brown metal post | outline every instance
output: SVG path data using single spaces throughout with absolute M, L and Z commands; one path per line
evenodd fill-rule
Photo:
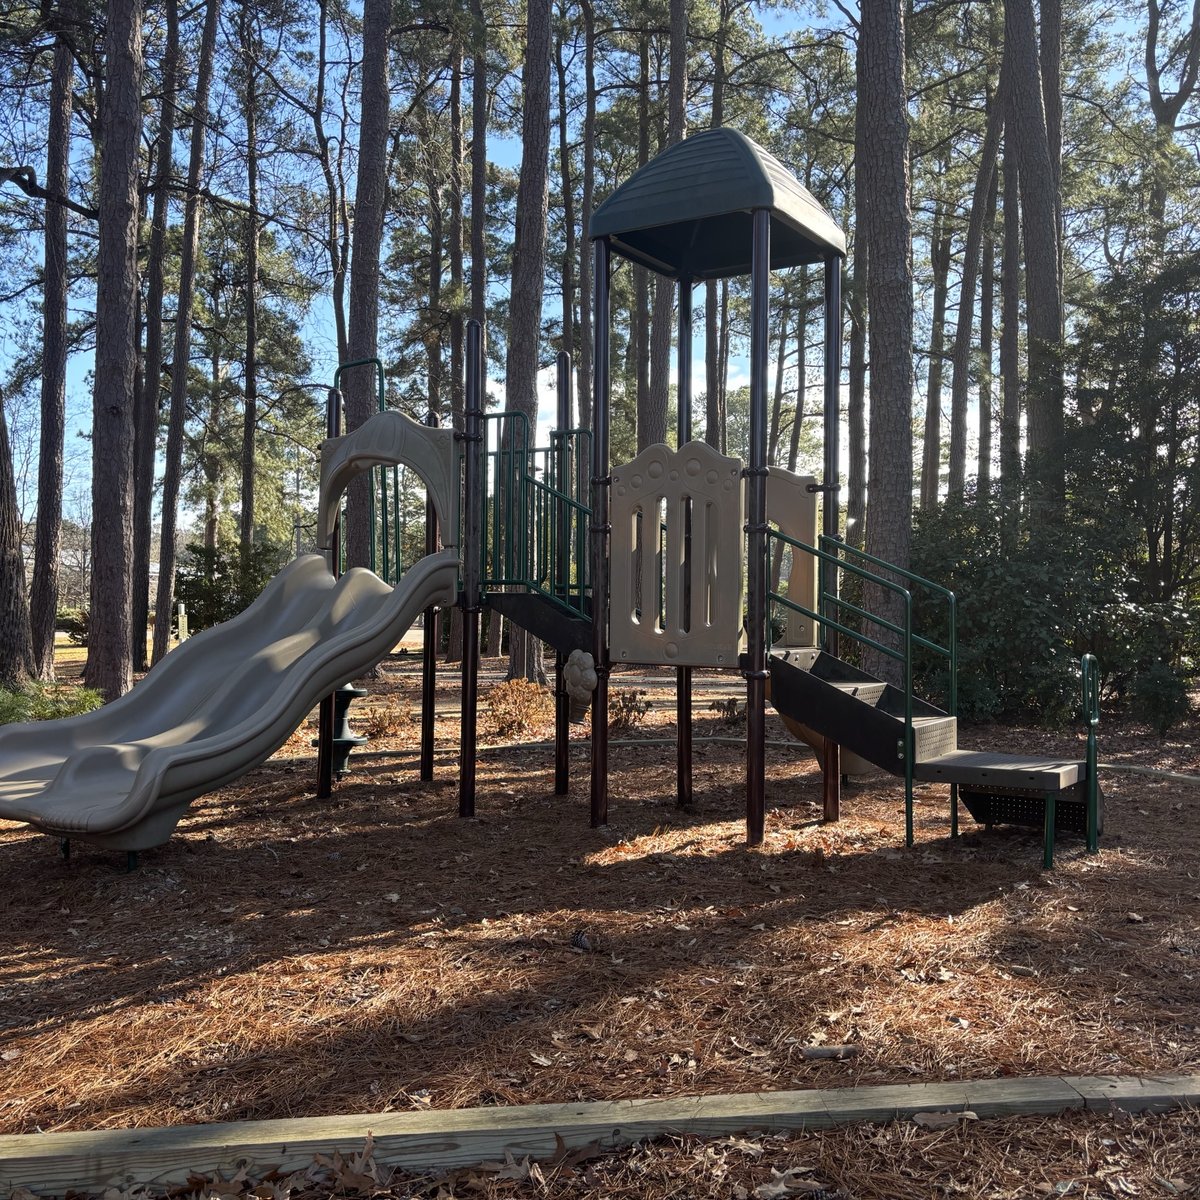
M 561 350 L 557 358 L 557 428 L 559 435 L 555 465 L 556 491 L 569 496 L 570 455 L 567 432 L 572 423 L 571 355 Z M 564 679 L 564 656 L 560 650 L 555 657 L 555 796 L 569 795 L 569 745 L 570 741 L 569 702 Z M 556 519 L 554 523 L 556 544 L 552 592 L 558 594 L 561 589 L 565 601 L 569 592 L 570 559 L 569 554 L 570 514 L 563 499 L 555 497 Z
M 824 395 L 824 486 L 822 502 L 822 532 L 831 540 L 839 537 L 840 500 L 839 421 L 842 332 L 841 305 L 841 259 L 834 254 L 825 260 Z M 834 822 L 840 819 L 841 766 L 839 744 L 827 740 L 823 760 L 823 789 L 824 821 Z M 834 599 L 839 590 L 838 569 L 836 563 L 821 563 L 822 590 Z M 822 639 L 822 647 L 835 657 L 839 652 L 839 639 L 836 630 L 827 629 Z M 818 607 L 828 616 L 836 619 L 836 606 L 823 603 Z
M 767 384 L 769 343 L 768 326 L 770 251 L 770 210 L 757 208 L 753 214 L 753 239 L 751 289 L 750 400 L 749 462 L 746 470 L 748 663 L 744 673 L 747 681 L 746 817 L 748 845 L 762 844 L 765 830 L 765 694 L 767 675 L 768 582 L 766 485 L 767 479 Z
M 323 799 L 332 796 L 333 776 L 333 745 L 335 718 L 333 694 L 321 700 L 318 713 L 317 758 L 317 797 Z M 327 395 L 326 438 L 340 437 L 341 425 L 342 394 L 337 388 L 331 388 Z M 335 520 L 330 547 L 330 569 L 335 580 L 340 576 L 340 560 L 341 556 L 340 519 Z
M 822 757 L 822 774 L 823 822 L 837 822 L 840 818 L 840 746 L 836 741 L 827 738 L 823 740 Z
M 420 780 L 430 782 L 434 777 L 434 747 L 437 664 L 437 610 L 432 606 L 425 609 L 423 616 L 422 715 L 420 754 Z M 426 523 L 425 554 L 437 553 L 439 533 L 435 508 L 431 497 L 427 496 L 425 518 Z M 438 427 L 438 415 L 431 411 L 426 422 L 430 427 Z
M 609 671 L 608 623 L 609 601 L 609 456 L 610 302 L 609 291 L 610 245 L 607 237 L 595 241 L 594 282 L 594 308 L 593 425 L 591 497 L 591 534 L 593 657 L 598 680 L 592 703 L 591 743 L 590 817 L 593 828 L 608 823 L 608 683 Z
M 466 382 L 463 444 L 465 449 L 461 548 L 463 581 L 463 648 L 461 705 L 459 815 L 465 818 L 473 817 L 475 812 L 479 646 L 482 552 L 482 435 L 483 359 L 482 328 L 477 321 L 468 321 L 467 327 Z
M 677 441 L 680 449 L 692 438 L 691 392 L 692 320 L 692 280 L 684 278 L 678 284 L 677 415 Z M 693 801 L 692 670 L 688 667 L 678 667 L 677 673 L 677 806 L 689 807 Z M 692 553 L 690 511 L 684 517 L 687 524 L 684 534 L 685 581 L 683 602 L 690 613 L 691 597 L 689 584 Z

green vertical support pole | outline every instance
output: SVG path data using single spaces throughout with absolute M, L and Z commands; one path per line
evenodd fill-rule
M 1044 868 L 1048 870 L 1053 866 L 1054 845 L 1056 829 L 1056 793 L 1048 792 L 1045 797 L 1044 834 L 1043 863 Z
M 905 711 L 904 737 L 905 817 L 905 838 L 907 848 L 914 845 L 914 802 L 913 783 L 915 748 L 915 732 L 913 723 L 912 688 L 912 594 L 906 590 L 901 593 L 905 611 L 904 638 Z
M 1081 669 L 1083 696 L 1083 713 L 1087 728 L 1086 771 L 1087 836 L 1087 851 L 1095 854 L 1098 850 L 1099 791 L 1097 769 L 1097 733 L 1099 721 L 1099 686 L 1098 663 L 1093 655 L 1085 654 L 1081 659 Z

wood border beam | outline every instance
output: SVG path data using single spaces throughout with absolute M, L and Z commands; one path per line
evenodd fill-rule
M 979 1118 L 1085 1110 L 1159 1111 L 1200 1103 L 1200 1075 L 1169 1075 L 1153 1077 L 1093 1077 L 1059 1076 L 567 1104 L 552 1104 L 254 1121 L 155 1128 L 0 1136 L 0 1194 L 22 1187 L 38 1194 L 61 1194 L 69 1189 L 97 1191 L 113 1185 L 182 1183 L 191 1175 L 231 1174 L 246 1163 L 259 1170 L 305 1168 L 317 1154 L 361 1152 L 367 1133 L 372 1134 L 376 1163 L 413 1171 L 439 1170 L 505 1156 L 547 1158 L 563 1147 L 576 1148 L 596 1142 L 607 1149 L 668 1134 L 728 1135 L 742 1132 L 819 1129 L 856 1122 L 883 1122 L 911 1117 L 920 1112 L 971 1111 Z

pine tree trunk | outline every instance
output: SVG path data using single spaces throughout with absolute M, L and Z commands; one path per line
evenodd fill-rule
M 463 124 L 462 103 L 463 47 L 457 40 L 452 50 L 450 105 L 450 135 L 451 139 L 450 186 L 449 259 L 451 288 L 454 298 L 450 329 L 450 382 L 451 418 L 454 429 L 461 433 L 464 428 L 464 324 L 463 320 L 464 242 L 463 185 Z M 448 627 L 446 638 L 447 662 L 460 662 L 462 657 L 463 625 L 461 608 L 455 605 L 445 611 Z
M 994 406 L 993 392 L 994 326 L 994 305 L 996 266 L 996 226 L 999 171 L 993 170 L 984 220 L 985 231 L 982 250 L 982 274 L 980 290 L 980 323 L 979 382 L 978 493 L 985 496 L 991 491 Z
M 141 90 L 143 67 L 141 0 L 111 0 L 107 9 L 104 100 L 100 118 L 103 153 L 100 164 L 96 342 L 93 402 L 93 454 L 89 652 L 84 681 L 111 700 L 127 691 L 132 682 L 130 616 L 132 571 L 133 431 L 135 405 L 139 159 L 141 135 Z
M 1021 500 L 1020 414 L 1021 391 L 1019 347 L 1021 242 L 1018 211 L 1020 180 L 1015 148 L 1010 144 L 1016 137 L 1006 137 L 1003 161 L 1003 233 L 1001 267 L 1001 328 L 1000 345 L 1001 397 L 999 462 L 1002 506 L 1005 512 L 1015 519 Z M 1011 105 L 1005 122 L 1014 117 Z
M 986 232 L 989 199 L 994 197 L 997 158 L 1008 96 L 1006 73 L 1003 64 L 997 94 L 987 98 L 985 132 L 973 190 L 963 262 L 958 315 L 952 357 L 951 427 L 948 498 L 956 501 L 964 496 L 967 448 L 967 411 L 971 371 L 976 285 L 980 264 L 980 255 Z M 990 368 L 990 345 L 980 334 Z M 981 411 L 983 404 L 983 378 L 981 373 L 979 380 Z M 991 429 L 981 412 L 981 434 L 985 424 Z M 981 443 L 980 460 L 982 465 L 983 452 Z
M 705 316 L 706 411 L 705 440 L 707 444 L 723 452 L 725 437 L 722 414 L 720 326 L 718 308 L 719 287 L 716 281 L 710 280 L 706 283 Z M 714 45 L 711 128 L 718 128 L 723 125 L 724 93 L 726 78 L 726 62 L 725 58 L 729 16 L 729 0 L 718 0 L 718 21 Z
M 636 346 L 636 398 L 635 402 L 637 449 L 641 450 L 665 438 L 666 414 L 665 404 L 659 411 L 656 397 L 651 394 L 651 344 L 650 273 L 645 267 L 633 266 L 635 306 L 630 331 Z M 649 35 L 644 29 L 639 36 L 639 77 L 637 97 L 637 168 L 647 165 L 650 157 L 649 136 Z
M 1059 280 L 1056 216 L 1057 193 L 1049 142 L 1032 0 L 1005 0 L 1006 49 L 1009 56 L 1015 120 L 1011 130 L 1019 163 L 1021 224 L 1024 249 L 1028 371 L 1027 394 L 1027 469 L 1031 499 L 1041 506 L 1043 519 L 1055 519 L 1064 499 L 1064 437 L 1061 292 Z
M 182 455 L 189 377 L 192 311 L 201 220 L 200 175 L 203 163 L 208 109 L 220 0 L 207 0 L 205 22 L 197 71 L 180 268 L 180 277 L 172 362 L 170 409 L 164 468 L 161 538 L 152 659 L 157 664 L 169 649 L 176 554 L 176 538 Z
M 42 680 L 54 679 L 54 647 L 61 538 L 68 302 L 67 215 L 64 206 L 48 201 L 45 214 L 40 445 L 38 463 L 38 500 L 33 573 L 29 610 L 33 673 Z M 72 102 L 73 57 L 69 45 L 60 37 L 55 47 L 50 89 L 46 189 L 63 196 L 68 193 Z
M 1051 184 L 1054 200 L 1054 224 L 1059 293 L 1061 297 L 1063 281 L 1063 225 L 1061 175 L 1062 157 L 1062 17 L 1061 0 L 1041 0 L 1038 7 L 1039 21 L 1039 66 L 1046 119 L 1047 140 L 1051 167 Z
M 259 220 L 257 126 L 258 104 L 256 65 L 257 48 L 254 39 L 253 19 L 247 6 L 243 6 L 240 16 L 241 35 L 246 74 L 244 105 L 247 146 L 247 194 L 250 211 L 245 218 L 246 263 L 245 296 L 246 339 L 244 365 L 244 398 L 241 461 L 240 543 L 243 573 L 248 574 L 250 552 L 254 541 L 256 503 L 255 490 L 256 471 L 258 318 Z
M 936 202 L 931 247 L 931 263 L 933 278 L 932 312 L 923 443 L 920 506 L 924 513 L 937 508 L 940 485 L 942 407 L 941 403 L 944 360 L 945 313 L 951 252 L 951 244 L 946 207 L 941 200 Z M 949 166 L 944 160 L 940 167 L 942 175 Z
M 567 66 L 563 52 L 563 37 L 560 32 L 555 39 L 555 62 L 557 74 L 558 114 L 558 144 L 559 172 L 563 206 L 564 248 L 561 261 L 562 323 L 562 349 L 574 358 L 577 354 L 577 341 L 575 327 L 575 293 L 574 266 L 578 253 L 574 206 L 574 187 L 569 140 L 567 78 Z
M 847 442 L 848 462 L 847 483 L 846 540 L 852 546 L 861 550 L 865 545 L 866 489 L 867 475 L 866 408 L 868 273 L 869 269 L 868 244 L 865 229 L 870 199 L 866 173 L 862 170 L 860 160 L 854 172 L 854 206 L 857 228 L 855 233 L 848 300 L 850 331 L 848 355 Z M 855 146 L 866 146 L 868 114 L 864 104 L 856 104 L 855 121 Z M 856 73 L 863 74 L 863 44 L 860 36 L 856 50 Z
M 387 156 L 389 115 L 388 46 L 391 10 L 390 0 L 364 0 L 363 13 L 360 137 L 353 223 L 353 244 L 351 253 L 347 347 L 348 362 L 377 357 L 381 250 L 387 190 Z M 370 475 L 362 473 L 347 489 L 346 527 L 344 533 L 347 566 L 370 566 L 373 532 L 370 523 Z M 364 424 L 377 409 L 376 375 L 371 367 L 357 367 L 342 375 L 347 433 Z
M 529 0 L 526 25 L 526 45 L 522 82 L 524 105 L 522 125 L 522 156 L 517 195 L 510 311 L 510 327 L 506 365 L 507 397 L 510 410 L 527 415 L 530 430 L 536 429 L 537 389 L 548 200 L 548 164 L 550 137 L 550 99 L 551 21 L 550 0 Z M 540 642 L 522 630 L 514 628 L 511 638 L 509 677 L 544 681 Z
M 903 567 L 908 566 L 911 531 L 912 432 L 911 413 L 913 386 L 911 213 L 909 203 L 909 132 L 905 78 L 904 8 L 899 0 L 865 0 L 861 6 L 862 72 L 859 80 L 858 103 L 865 105 L 864 143 L 856 148 L 869 198 L 866 226 L 870 267 L 868 286 L 870 373 L 870 444 L 886 451 L 869 455 L 866 551 Z M 866 607 L 899 625 L 904 618 L 894 594 L 867 588 Z M 868 670 L 893 683 L 901 681 L 896 661 L 869 650 L 863 655 Z
M 328 33 L 329 0 L 319 0 L 317 73 L 312 117 L 319 161 L 326 187 L 326 251 L 330 262 L 334 319 L 339 362 L 348 361 L 348 339 L 345 304 L 347 228 L 344 191 L 339 182 L 340 169 L 335 170 L 331 141 L 324 127 L 324 116 L 328 63 L 327 37 Z M 339 158 L 342 151 L 339 142 Z
M 23 526 L 18 506 L 3 392 L 0 392 L 0 688 L 19 691 L 30 681 L 33 665 L 22 540 Z
M 595 162 L 596 83 L 595 78 L 595 30 L 594 11 L 591 0 L 581 0 L 584 25 L 585 112 L 583 134 L 583 171 L 581 205 L 582 244 L 580 258 L 580 344 L 578 380 L 579 423 L 582 428 L 591 429 L 593 329 L 592 294 L 592 245 L 589 236 L 593 205 Z
M 144 365 L 135 418 L 135 493 L 132 595 L 133 669 L 142 672 L 149 666 L 144 632 L 148 625 L 150 602 L 150 569 L 153 528 L 154 477 L 162 398 L 162 366 L 164 357 L 163 306 L 166 243 L 175 132 L 178 115 L 179 33 L 177 0 L 165 0 L 166 35 L 158 126 L 156 135 L 154 191 L 146 272 L 145 337 Z

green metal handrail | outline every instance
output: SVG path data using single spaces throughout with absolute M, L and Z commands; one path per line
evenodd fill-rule
M 901 750 L 904 764 L 906 845 L 911 846 L 914 840 L 913 799 L 913 780 L 915 749 L 912 678 L 912 657 L 914 641 L 912 626 L 912 594 L 908 589 L 865 568 L 842 560 L 839 555 L 792 538 L 775 529 L 768 532 L 768 547 L 772 539 L 792 548 L 809 554 L 819 562 L 827 562 L 861 579 L 877 584 L 900 598 L 904 609 L 904 621 L 902 626 L 866 612 L 823 591 L 820 607 L 824 609 L 829 602 L 853 609 L 873 622 L 901 637 L 903 649 L 898 650 L 842 623 L 825 611 L 814 611 L 781 593 L 769 592 L 769 598 L 817 623 L 822 629 L 833 629 L 900 662 L 903 666 L 904 684 L 904 733 Z
M 1095 853 L 1098 849 L 1098 824 L 1099 790 L 1097 771 L 1097 732 L 1100 721 L 1100 689 L 1098 661 L 1092 653 L 1085 653 L 1080 660 L 1082 703 L 1082 715 L 1087 728 L 1086 762 L 1087 850 Z
M 915 644 L 947 659 L 948 663 L 947 711 L 950 716 L 957 716 L 957 598 L 952 590 L 846 543 L 839 538 L 821 533 L 817 543 L 821 548 L 836 547 L 831 553 L 852 555 L 858 560 L 886 570 L 890 573 L 946 600 L 948 612 L 948 646 L 944 647 L 926 638 L 914 634 Z M 868 619 L 878 620 L 869 613 L 859 613 Z

